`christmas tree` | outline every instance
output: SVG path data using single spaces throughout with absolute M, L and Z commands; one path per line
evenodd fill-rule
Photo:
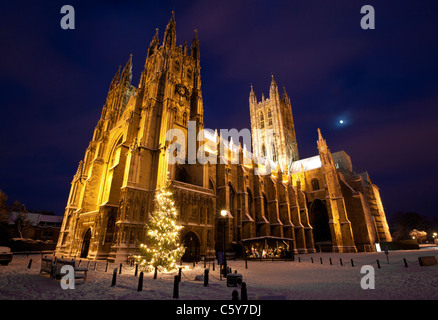
M 155 198 L 155 209 L 149 216 L 149 221 L 146 230 L 146 244 L 141 244 L 140 249 L 141 255 L 137 256 L 137 261 L 141 270 L 150 271 L 157 269 L 165 272 L 177 269 L 177 263 L 185 252 L 185 248 L 180 243 L 179 234 L 182 227 L 178 220 L 178 211 L 176 210 L 172 192 L 168 186 L 157 191 Z

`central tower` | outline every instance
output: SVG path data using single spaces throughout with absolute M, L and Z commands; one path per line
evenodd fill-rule
M 280 96 L 278 86 L 272 74 L 271 76 L 271 83 L 269 92 L 269 96 L 266 100 L 263 94 L 260 102 L 258 102 L 252 84 L 249 99 L 253 152 L 256 157 L 260 157 L 268 159 L 278 164 L 283 172 L 288 172 L 292 162 L 298 160 L 298 151 L 290 99 L 285 89 Z
M 145 187 L 149 189 L 159 188 L 165 185 L 169 171 L 172 177 L 176 172 L 167 166 L 169 161 L 165 161 L 167 147 L 172 143 L 166 140 L 166 133 L 172 129 L 179 129 L 184 133 L 184 137 L 188 137 L 189 120 L 196 124 L 196 133 L 204 127 L 203 120 L 203 108 L 201 88 L 199 43 L 196 31 L 188 53 L 187 42 L 177 47 L 176 42 L 175 20 L 173 11 L 172 16 L 165 30 L 163 41 L 161 45 L 158 36 L 158 28 L 149 46 L 144 70 L 141 75 L 138 91 L 138 102 L 141 106 L 142 122 L 139 126 L 138 139 L 139 143 L 153 160 L 152 163 L 158 164 L 149 167 L 150 172 L 145 175 L 150 177 L 150 181 Z M 187 139 L 186 144 L 183 149 L 187 150 Z

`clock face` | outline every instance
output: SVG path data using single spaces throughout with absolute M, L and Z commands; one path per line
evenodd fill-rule
M 178 84 L 176 86 L 176 91 L 182 96 L 188 97 L 188 90 L 184 85 Z

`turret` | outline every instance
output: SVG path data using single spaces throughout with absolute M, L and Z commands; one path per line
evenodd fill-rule
M 154 54 L 159 46 L 159 38 L 158 34 L 159 30 L 160 29 L 156 28 L 156 32 L 153 38 L 150 43 L 148 50 L 147 58 Z
M 176 25 L 174 13 L 174 11 L 172 11 L 172 15 L 166 27 L 164 35 L 163 46 L 166 48 L 173 48 L 176 44 L 176 28 L 175 30 Z
M 270 94 L 270 98 L 272 101 L 275 100 L 276 97 L 279 97 L 279 93 L 277 83 L 275 82 L 273 74 L 271 72 L 271 77 Z
M 191 44 L 190 53 L 191 57 L 199 63 L 200 58 L 199 43 L 198 37 L 197 35 L 197 31 L 195 28 L 195 34 Z
M 121 76 L 120 81 L 123 85 L 127 86 L 131 84 L 132 76 L 132 54 L 130 54 L 130 57 L 127 62 L 122 72 Z

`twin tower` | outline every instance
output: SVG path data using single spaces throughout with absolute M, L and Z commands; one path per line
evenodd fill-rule
M 385 217 L 378 193 L 378 188 L 371 184 L 367 175 L 359 175 L 350 170 L 350 159 L 345 153 L 331 154 L 319 132 L 318 155 L 308 159 L 299 159 L 290 99 L 285 90 L 280 94 L 273 76 L 268 97 L 258 101 L 251 85 L 249 100 L 253 151 L 252 161 L 222 162 L 218 158 L 229 157 L 228 152 L 222 152 L 221 137 L 214 136 L 213 142 L 218 147 L 209 154 L 219 160 L 215 163 L 169 163 L 169 149 L 176 142 L 166 136 L 169 130 L 175 130 L 188 138 L 192 129 L 197 133 L 204 129 L 199 40 L 196 31 L 189 47 L 187 42 L 176 46 L 175 18 L 173 12 L 160 41 L 158 28 L 149 45 L 144 68 L 137 86 L 132 85 L 132 55 L 122 70 L 120 66 L 112 81 L 92 138 L 73 178 L 55 255 L 120 261 L 138 252 L 139 245 L 145 241 L 145 226 L 148 222 L 148 213 L 153 212 L 155 191 L 168 185 L 172 188 L 182 224 L 181 240 L 187 248 L 184 261 L 197 260 L 203 255 L 213 255 L 218 251 L 227 250 L 249 254 L 273 249 L 284 254 L 313 252 L 324 247 L 341 252 L 363 250 L 372 251 L 376 241 L 388 238 L 388 230 Z M 253 160 L 259 157 L 268 159 L 274 164 L 268 174 L 254 174 L 264 166 Z M 249 155 L 238 145 L 237 156 L 241 159 Z M 188 142 L 184 140 L 179 147 L 187 150 Z M 196 141 L 196 151 L 204 141 Z M 224 218 L 220 212 L 227 212 Z

